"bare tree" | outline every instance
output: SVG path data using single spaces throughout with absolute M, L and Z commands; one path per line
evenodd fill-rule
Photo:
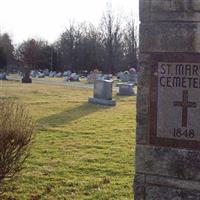
M 126 70 L 130 67 L 137 67 L 137 32 L 133 17 L 129 20 L 127 22 L 126 26 L 123 25 L 125 21 L 121 14 L 116 15 L 112 9 L 111 5 L 108 5 L 106 11 L 103 16 L 99 27 L 96 27 L 91 24 L 79 23 L 79 24 L 72 22 L 67 26 L 65 30 L 54 44 L 50 45 L 45 41 L 32 39 L 24 42 L 20 45 L 16 52 L 17 58 L 23 64 L 28 66 L 33 69 L 42 69 L 47 68 L 58 71 L 70 70 L 77 72 L 84 70 L 88 70 L 99 69 L 106 73 L 115 73 L 122 70 Z M 4 52 L 0 47 L 0 62 L 4 63 Z
M 129 19 L 124 30 L 124 54 L 125 58 L 124 62 L 124 66 L 128 67 L 132 67 L 137 68 L 138 62 L 138 47 L 137 28 L 134 21 L 134 20 L 133 16 L 131 19 Z
M 86 70 L 90 71 L 98 68 L 100 71 L 102 68 L 103 53 L 104 49 L 103 46 L 101 42 L 101 36 L 99 31 L 91 24 L 87 25 L 85 24 L 82 28 L 82 32 L 81 39 L 79 39 L 79 43 L 76 46 L 76 59 L 79 71 L 80 70 Z
M 97 31 L 95 27 L 90 24 L 88 25 L 85 23 L 81 23 L 79 24 L 70 24 L 69 26 L 61 36 L 59 42 L 59 52 L 61 59 L 61 63 L 64 67 L 66 69 L 70 69 L 70 70 L 78 72 L 78 71 L 87 69 L 88 70 L 93 69 L 94 66 L 99 66 L 102 47 L 101 43 L 99 42 L 100 40 L 99 32 Z
M 108 5 L 108 6 L 107 10 L 102 19 L 101 26 L 103 38 L 103 42 L 105 50 L 105 56 L 104 71 L 108 73 L 112 73 L 116 72 L 119 67 L 121 63 L 120 64 L 122 53 L 122 35 L 121 28 L 120 23 L 121 25 L 119 18 L 115 17 L 112 10 L 111 5 Z
M 65 32 L 62 33 L 59 43 L 59 49 L 61 61 L 61 63 L 64 67 L 66 69 L 72 69 L 74 64 L 74 60 L 75 44 L 75 28 L 73 24 L 70 24 L 69 28 L 66 28 Z

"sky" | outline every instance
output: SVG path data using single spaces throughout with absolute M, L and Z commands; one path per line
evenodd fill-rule
M 111 3 L 113 9 L 115 13 L 122 13 L 126 16 L 130 16 L 131 14 L 135 17 L 137 22 L 139 0 L 0 0 L 1 9 L 0 14 L 0 33 L 8 32 L 13 40 L 14 44 L 17 44 L 29 38 L 33 38 L 42 39 L 48 40 L 50 43 L 55 41 L 65 29 L 70 21 L 77 22 L 90 22 L 94 24 L 94 25 L 98 25 L 102 16 L 106 9 L 107 2 Z

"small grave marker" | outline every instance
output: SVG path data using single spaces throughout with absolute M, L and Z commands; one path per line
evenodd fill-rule
M 32 83 L 32 79 L 30 77 L 30 69 L 28 67 L 24 67 L 24 74 L 22 79 L 22 83 Z
M 133 89 L 133 84 L 129 83 L 119 83 L 115 86 L 119 87 L 119 91 L 118 95 L 125 96 L 131 96 L 135 95 L 135 93 Z
M 108 106 L 114 106 L 116 105 L 116 101 L 112 99 L 112 80 L 96 80 L 94 84 L 94 93 L 93 98 L 89 98 L 88 102 L 89 101 L 91 103 L 103 105 Z

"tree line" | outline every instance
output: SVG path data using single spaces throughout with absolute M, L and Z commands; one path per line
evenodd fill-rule
M 76 72 L 85 70 L 90 71 L 95 69 L 99 69 L 105 73 L 117 73 L 115 72 L 126 70 L 131 67 L 137 67 L 138 62 L 137 57 L 137 32 L 133 17 L 127 20 L 123 20 L 117 16 L 114 15 L 110 8 L 104 15 L 99 26 L 94 26 L 93 24 L 81 23 L 77 24 L 75 23 L 71 23 L 54 43 L 50 45 L 46 40 L 30 39 L 24 41 L 15 48 L 10 37 L 7 33 L 0 34 L 0 69 L 4 68 L 9 65 L 14 64 L 21 66 L 27 66 L 31 69 L 46 69 L 58 71 L 70 70 Z

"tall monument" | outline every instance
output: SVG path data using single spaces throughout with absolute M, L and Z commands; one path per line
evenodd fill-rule
M 136 157 L 136 172 L 134 186 L 135 200 L 200 200 L 200 0 L 140 0 L 140 53 L 139 57 L 140 63 L 138 86 L 137 113 L 137 134 Z

